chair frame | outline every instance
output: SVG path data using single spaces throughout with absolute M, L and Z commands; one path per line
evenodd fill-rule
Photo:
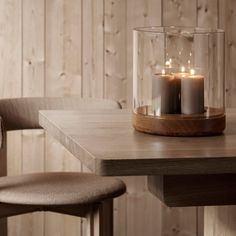
M 7 131 L 29 129 L 37 129 L 41 128 L 38 123 L 38 111 L 41 110 L 54 110 L 53 109 L 68 110 L 78 109 L 80 105 L 75 105 L 77 101 L 81 104 L 82 109 L 90 108 L 90 106 L 94 108 L 116 109 L 120 109 L 121 107 L 119 103 L 110 100 L 98 99 L 65 98 L 17 98 L 15 99 L 0 99 L 0 119 L 2 131 L 2 145 L 0 151 L 0 160 L 1 164 L 0 169 L 0 176 L 7 176 Z M 85 218 L 87 219 L 86 228 L 86 236 L 113 236 L 113 199 L 108 199 L 106 201 L 84 205 L 45 206 L 35 205 L 24 205 L 0 203 L 0 236 L 7 236 L 7 217 L 12 216 L 39 211 L 47 211 L 70 215 Z M 17 109 L 17 122 L 13 123 L 12 118 L 15 109 Z M 25 106 L 21 113 L 20 109 L 20 105 Z M 101 106 L 94 105 L 94 103 L 98 104 L 101 102 Z M 62 103 L 66 99 L 66 104 Z M 11 111 L 9 113 L 7 109 Z

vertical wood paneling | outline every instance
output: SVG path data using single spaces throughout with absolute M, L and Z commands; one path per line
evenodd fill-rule
M 198 0 L 197 3 L 197 26 L 202 27 L 218 28 L 218 0 Z
M 219 23 L 221 28 L 222 27 L 225 31 L 226 35 L 226 48 L 225 46 L 226 54 L 226 103 L 227 107 L 235 107 L 236 105 L 236 101 L 235 97 L 236 91 L 236 85 L 235 81 L 236 65 L 235 63 L 236 59 L 236 34 L 234 28 L 235 30 L 236 12 L 236 1 L 230 0 L 226 0 L 228 1 L 219 1 L 220 19 Z
M 81 0 L 72 0 L 68 1 L 64 0 L 46 0 L 46 67 L 45 90 L 45 96 L 66 96 L 81 95 Z
M 23 137 L 24 141 L 22 147 L 22 172 L 25 173 L 43 172 L 44 170 L 44 158 L 42 158 L 44 153 L 44 133 L 40 130 L 33 130 L 31 131 L 22 131 L 24 132 Z
M 157 198 L 152 195 L 148 191 L 146 187 L 146 178 L 142 177 L 127 177 L 125 181 L 127 185 L 127 201 L 126 205 L 127 211 L 127 236 L 130 235 L 140 236 L 145 235 L 162 235 L 162 204 Z
M 120 197 L 114 200 L 114 206 L 113 204 L 114 212 L 114 236 L 120 236 L 118 235 L 126 236 L 127 234 L 127 198 L 127 194 L 125 194 Z
M 220 206 L 216 207 L 206 207 L 205 212 L 205 225 L 204 236 L 234 236 L 236 231 L 236 223 L 235 225 L 236 217 L 236 207 L 234 206 Z
M 83 44 L 82 59 L 83 71 L 82 75 L 83 79 L 83 97 L 93 97 L 100 98 L 104 97 L 104 62 L 104 0 L 88 0 L 83 2 L 83 22 L 82 26 Z
M 165 206 L 163 208 L 163 216 L 162 235 L 165 236 L 175 236 L 180 235 L 197 236 L 197 230 L 196 219 L 197 221 L 196 212 L 196 208 L 189 207 L 185 208 L 169 208 Z
M 196 24 L 197 14 L 196 10 L 197 2 L 196 0 L 163 0 L 163 25 L 166 26 L 172 26 L 170 25 L 177 26 L 195 26 Z
M 0 3 L 1 14 L 0 15 L 0 45 L 2 45 L 0 49 L 0 63 L 1 67 L 0 74 L 0 98 L 13 97 L 21 97 L 22 82 L 21 84 L 22 74 L 22 20 L 22 7 L 21 0 L 2 0 Z
M 45 69 L 44 71 L 45 55 L 45 33 L 45 9 L 44 0 L 23 0 L 23 6 L 22 4 L 23 12 L 23 39 L 22 45 L 23 53 L 23 79 L 22 83 L 23 93 L 22 95 L 26 97 L 40 97 L 44 95 L 44 77 Z
M 105 31 L 104 48 L 105 52 L 104 61 L 104 68 L 105 66 L 104 74 L 105 78 L 104 80 L 105 92 L 105 97 L 118 101 L 124 106 L 126 106 L 126 98 L 127 94 L 126 87 L 127 82 L 126 71 L 126 52 L 127 48 L 126 45 L 126 5 L 127 1 L 123 0 L 117 1 L 109 0 L 105 0 L 105 23 Z
M 8 146 L 7 144 L 7 156 L 8 154 L 7 163 L 7 175 L 14 175 L 21 174 L 22 170 L 22 160 L 21 156 L 22 152 L 22 146 L 21 131 L 12 131 L 7 133 L 7 140 L 10 141 Z
M 21 96 L 22 84 L 21 82 L 22 78 L 22 7 L 21 9 L 22 4 L 21 0 L 2 0 L 0 3 L 0 8 L 1 12 L 0 17 L 0 63 L 1 67 L 0 74 L 0 98 L 13 97 L 17 97 Z M 17 173 L 19 171 L 18 166 L 14 166 L 15 164 L 17 165 L 19 163 L 14 158 L 18 158 L 19 161 L 21 157 L 21 146 L 16 147 L 16 152 L 13 151 L 13 145 L 21 143 L 21 133 L 17 132 L 16 134 L 10 135 L 8 140 L 10 144 L 8 148 L 9 153 L 8 158 L 9 169 L 7 171 L 11 174 Z M 6 160 L 1 160 L 1 175 L 6 173 L 4 161 Z M 9 219 L 9 225 L 16 226 L 17 224 L 17 219 Z M 16 231 L 9 231 L 13 236 L 13 234 L 17 236 Z

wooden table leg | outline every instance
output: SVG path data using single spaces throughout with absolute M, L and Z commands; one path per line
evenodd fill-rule
M 204 211 L 202 211 L 203 207 L 197 209 L 197 221 L 198 225 L 197 232 L 198 236 L 236 236 L 236 206 L 234 205 L 236 201 L 236 191 L 235 193 L 236 178 L 236 174 L 215 174 L 213 175 L 198 175 L 180 176 L 182 175 L 174 176 L 175 175 L 167 176 L 149 176 L 148 181 L 149 190 L 166 204 L 172 207 L 191 206 L 210 206 L 208 207 L 204 207 Z M 216 206 L 219 205 L 226 205 L 228 204 L 232 204 L 232 206 Z

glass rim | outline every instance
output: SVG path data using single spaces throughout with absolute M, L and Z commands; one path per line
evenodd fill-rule
M 145 27 L 137 27 L 133 28 L 134 33 L 135 32 L 150 33 L 158 34 L 169 33 L 179 33 L 181 29 L 182 32 L 186 31 L 187 33 L 196 34 L 217 34 L 224 33 L 224 31 L 223 29 L 213 28 L 196 27 L 186 26 L 149 26 Z

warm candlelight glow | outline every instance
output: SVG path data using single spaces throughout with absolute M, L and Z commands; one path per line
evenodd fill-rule
M 181 68 L 181 72 L 184 73 L 185 71 L 185 67 L 183 65 Z
M 166 74 L 165 73 L 165 69 L 162 69 L 162 75 Z
M 194 69 L 190 69 L 190 75 L 195 75 L 195 70 Z
M 171 58 L 165 62 L 165 65 L 170 68 L 171 67 L 172 59 Z

